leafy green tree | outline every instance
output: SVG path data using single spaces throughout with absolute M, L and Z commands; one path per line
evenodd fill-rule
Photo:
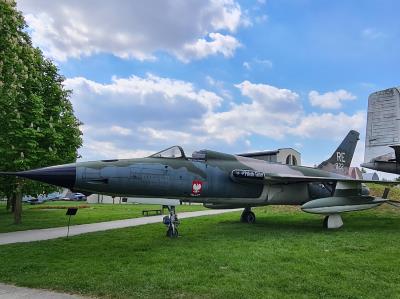
M 10 0 L 0 0 L 0 171 L 17 171 L 63 163 L 75 162 L 77 155 L 77 149 L 82 145 L 81 132 L 79 128 L 80 122 L 74 115 L 72 106 L 69 100 L 70 92 L 63 87 L 64 77 L 58 74 L 58 69 L 52 62 L 44 57 L 40 49 L 33 47 L 29 36 L 26 31 L 27 26 L 21 13 L 17 11 L 15 2 Z M 0 177 L 0 193 L 6 194 L 8 205 L 13 202 L 16 223 L 20 223 L 21 215 L 21 193 L 34 194 L 50 191 L 55 188 L 48 185 L 10 177 Z

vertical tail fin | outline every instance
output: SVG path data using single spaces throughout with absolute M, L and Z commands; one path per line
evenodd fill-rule
M 344 175 L 348 175 L 350 166 L 355 150 L 357 143 L 359 139 L 359 134 L 357 131 L 351 130 L 347 135 L 342 142 L 329 159 L 321 163 L 318 167 L 319 169 Z

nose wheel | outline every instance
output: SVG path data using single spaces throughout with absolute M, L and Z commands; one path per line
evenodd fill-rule
M 164 217 L 163 219 L 163 223 L 167 226 L 167 230 L 166 235 L 167 237 L 174 238 L 178 237 L 179 234 L 177 228 L 180 222 L 179 221 L 175 210 L 175 206 L 168 206 L 169 215 Z
M 243 212 L 242 213 L 241 218 L 241 222 L 252 224 L 255 223 L 256 219 L 256 218 L 255 214 L 251 211 L 251 208 L 245 208 Z

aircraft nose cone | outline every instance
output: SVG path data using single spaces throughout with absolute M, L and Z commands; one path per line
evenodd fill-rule
M 74 187 L 76 178 L 76 168 L 75 164 L 68 164 L 64 165 L 54 166 L 36 169 L 18 172 L 16 175 L 22 177 L 42 182 L 54 185 L 65 187 L 70 189 Z

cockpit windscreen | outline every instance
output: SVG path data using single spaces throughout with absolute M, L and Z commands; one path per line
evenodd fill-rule
M 185 158 L 185 155 L 183 149 L 179 146 L 175 146 L 171 147 L 156 153 L 150 156 L 150 157 L 159 158 Z

